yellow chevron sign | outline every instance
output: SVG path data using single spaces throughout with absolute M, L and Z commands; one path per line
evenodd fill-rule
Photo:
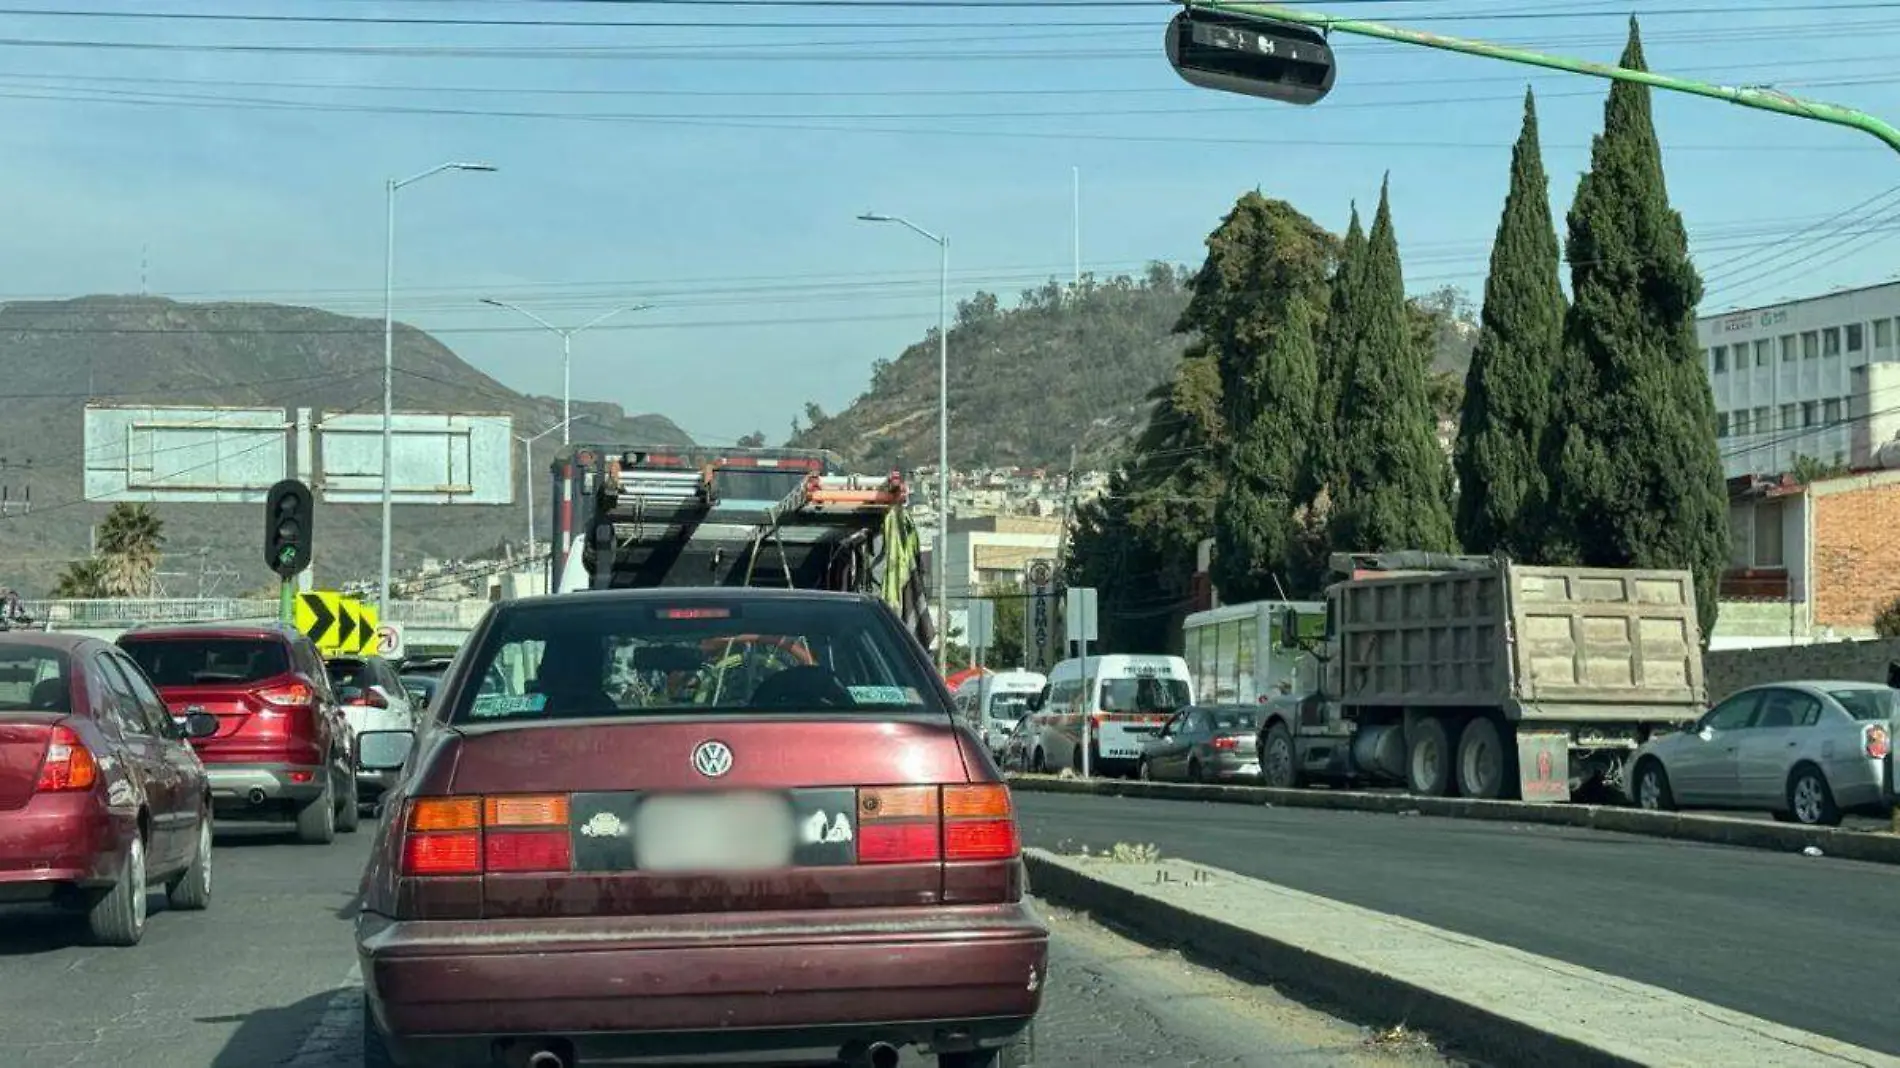
M 294 607 L 294 624 L 326 654 L 374 654 L 377 650 L 378 615 L 373 608 L 344 594 L 332 591 L 315 591 L 299 594 Z

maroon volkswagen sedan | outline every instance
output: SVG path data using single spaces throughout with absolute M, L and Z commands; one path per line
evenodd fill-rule
M 368 732 L 359 739 L 364 767 L 407 767 L 383 810 L 356 930 L 366 994 L 366 1064 L 494 1063 L 556 1068 L 597 1058 L 819 1056 L 865 1065 L 896 1065 L 902 1047 L 916 1047 L 957 1068 L 1020 1064 L 1046 976 L 1048 932 L 1025 900 L 1019 834 L 1008 789 L 979 739 L 952 720 L 948 696 L 923 651 L 879 600 L 851 595 L 756 589 L 657 589 L 590 592 L 504 602 L 491 609 L 447 678 L 422 733 Z
M 212 835 L 211 798 L 204 768 L 186 738 L 215 732 L 217 720 L 198 714 L 177 723 L 140 669 L 114 646 L 93 638 L 63 634 L 10 632 L 0 636 L 0 904 L 49 902 L 86 912 L 93 937 L 104 944 L 126 946 L 139 942 L 146 926 L 148 889 L 163 885 L 175 909 L 204 909 L 210 904 Z

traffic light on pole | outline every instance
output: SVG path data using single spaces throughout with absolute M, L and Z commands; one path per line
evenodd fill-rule
M 313 496 L 308 486 L 296 479 L 285 479 L 271 487 L 267 499 L 265 535 L 265 559 L 268 567 L 285 580 L 291 579 L 309 566 L 312 558 L 312 544 Z
M 1196 86 L 1305 106 L 1315 104 L 1331 93 L 1336 73 L 1335 57 L 1324 33 L 1312 27 L 1241 12 L 1187 6 L 1169 22 L 1164 45 L 1168 59 L 1182 79 Z

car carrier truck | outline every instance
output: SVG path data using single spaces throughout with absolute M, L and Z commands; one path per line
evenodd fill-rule
M 1290 694 L 1268 679 L 1256 680 L 1262 780 L 1285 788 L 1320 780 L 1401 784 L 1418 795 L 1562 802 L 1589 785 L 1620 786 L 1629 754 L 1658 730 L 1676 730 L 1705 712 L 1701 650 L 1692 577 L 1687 571 L 1525 566 L 1497 558 L 1398 552 L 1333 555 L 1331 569 L 1344 577 L 1325 589 L 1322 635 L 1302 634 L 1300 606 L 1281 605 L 1275 644 L 1304 650 L 1318 670 L 1295 671 Z
M 570 448 L 553 463 L 554 489 L 550 588 L 557 592 L 634 587 L 743 585 L 872 593 L 885 599 L 926 647 L 934 636 L 919 565 L 922 543 L 906 507 L 907 488 L 898 474 L 870 477 L 845 473 L 834 454 L 815 450 L 583 445 Z

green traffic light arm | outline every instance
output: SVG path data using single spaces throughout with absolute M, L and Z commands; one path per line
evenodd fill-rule
M 1876 137 L 1891 148 L 1900 151 L 1900 130 L 1876 117 L 1848 107 L 1798 98 L 1774 89 L 1723 86 L 1602 63 L 1557 56 L 1480 41 L 1396 27 L 1365 20 L 1341 18 L 1268 4 L 1215 2 L 1193 2 L 1190 7 L 1280 21 L 1338 32 L 1494 59 L 1716 99 L 1742 106 L 1852 128 Z

